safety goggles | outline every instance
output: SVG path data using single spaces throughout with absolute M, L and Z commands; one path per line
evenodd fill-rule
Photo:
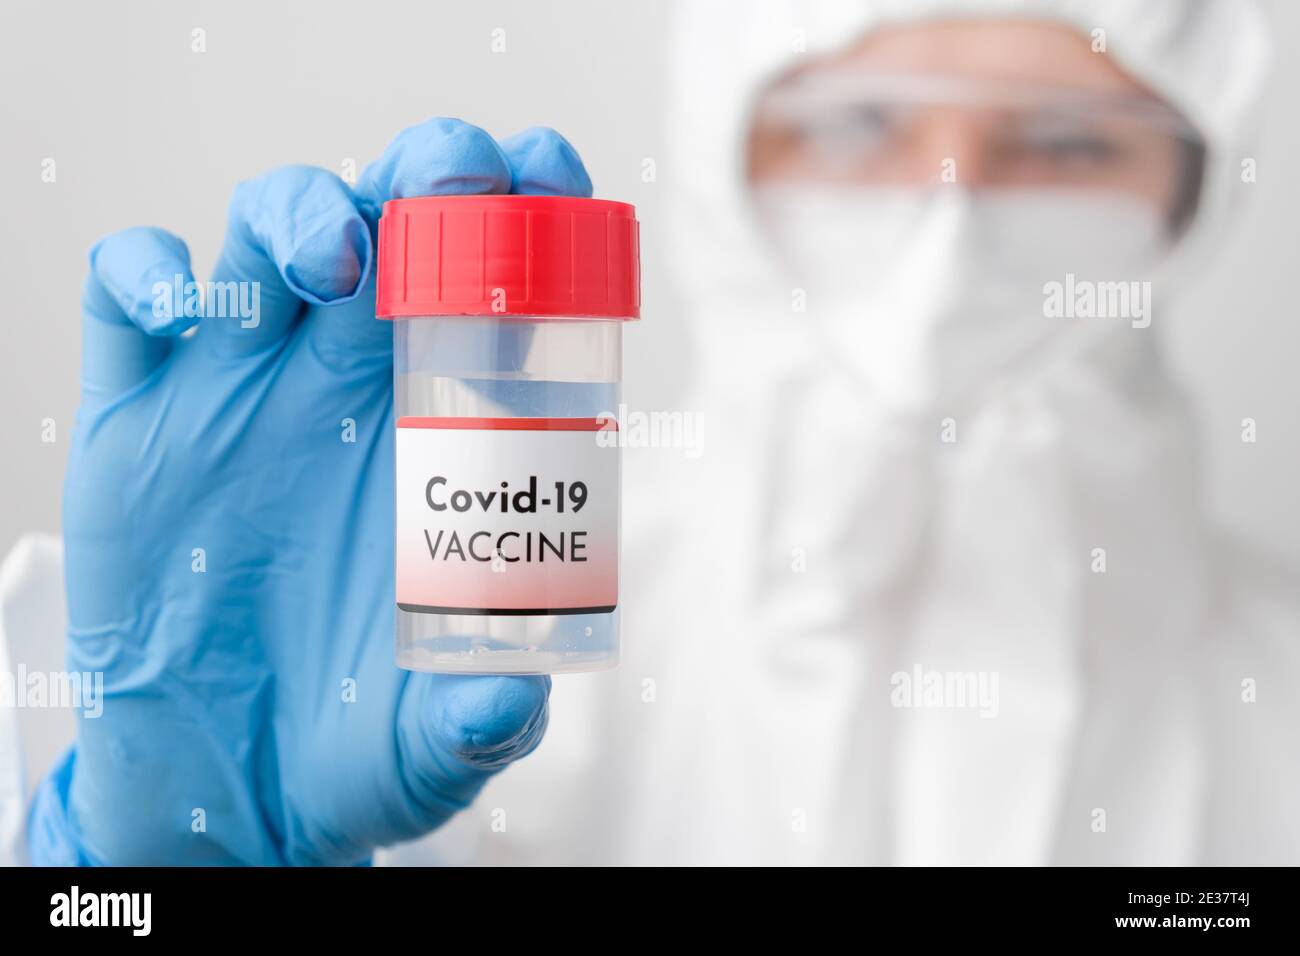
M 760 96 L 754 113 L 749 146 L 751 177 L 757 180 L 896 185 L 949 181 L 976 187 L 1071 187 L 1112 189 L 1149 197 L 1175 211 L 1180 204 L 1195 204 L 1204 145 L 1196 130 L 1173 108 L 1152 96 L 1121 95 L 1074 88 L 1048 87 L 936 74 L 909 74 L 838 70 L 810 72 L 783 79 Z

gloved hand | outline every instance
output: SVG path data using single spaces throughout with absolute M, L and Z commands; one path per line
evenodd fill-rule
M 591 183 L 571 145 L 551 130 L 530 130 L 497 145 L 482 129 L 442 118 L 404 131 L 352 189 L 330 172 L 291 166 L 238 186 L 230 208 L 229 229 L 213 282 L 260 283 L 260 311 L 254 317 L 248 284 L 226 299 L 228 318 L 187 318 L 168 309 L 173 283 L 193 280 L 184 242 L 160 229 L 131 228 L 95 245 L 84 296 L 83 394 L 66 481 L 64 509 L 71 670 L 104 672 L 103 717 L 80 719 L 75 746 L 40 788 L 28 822 L 32 862 L 135 864 L 347 864 L 365 861 L 375 847 L 420 836 L 469 803 L 491 774 L 534 749 L 546 728 L 549 677 L 439 677 L 401 671 L 393 663 L 393 455 L 391 323 L 374 317 L 373 249 L 380 206 L 388 199 L 433 194 L 509 192 L 590 195 Z

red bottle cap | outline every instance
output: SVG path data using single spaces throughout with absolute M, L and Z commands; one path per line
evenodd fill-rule
M 376 313 L 382 318 L 430 315 L 499 315 L 640 318 L 639 227 L 633 206 L 619 202 L 584 198 L 520 195 L 471 195 L 399 199 L 386 202 L 379 224 Z

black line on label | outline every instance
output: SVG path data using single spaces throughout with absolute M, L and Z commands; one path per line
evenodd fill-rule
M 398 602 L 397 608 L 410 613 L 465 615 L 535 616 L 612 613 L 617 605 L 573 608 L 529 609 L 503 608 L 499 609 L 487 608 L 464 608 L 410 604 Z

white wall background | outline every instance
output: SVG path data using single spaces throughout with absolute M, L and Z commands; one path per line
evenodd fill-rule
M 459 116 L 502 136 L 531 125 L 552 125 L 574 141 L 592 173 L 597 195 L 637 203 L 644 227 L 645 321 L 630 336 L 627 369 L 629 399 L 642 407 L 668 408 L 680 380 L 680 305 L 663 267 L 659 194 L 687 171 L 664 165 L 661 74 L 668 15 L 665 4 L 579 0 L 496 2 L 264 2 L 6 0 L 0 19 L 0 270 L 4 288 L 0 394 L 0 554 L 25 530 L 58 530 L 60 485 L 77 397 L 80 289 L 88 246 L 104 233 L 141 223 L 167 227 L 189 241 L 198 275 L 204 276 L 220 248 L 227 197 L 235 183 L 275 165 L 305 161 L 339 171 L 346 157 L 364 166 L 400 128 L 434 115 Z M 1253 202 L 1239 212 L 1232 237 L 1178 317 L 1163 317 L 1174 362 L 1195 384 L 1206 430 L 1207 464 L 1214 507 L 1231 529 L 1300 563 L 1300 413 L 1300 332 L 1294 292 L 1300 260 L 1300 179 L 1289 165 L 1300 149 L 1294 90 L 1300 89 L 1300 59 L 1286 54 L 1300 41 L 1300 3 L 1274 6 L 1278 51 Z M 1258 419 L 1258 443 L 1239 442 L 1240 420 Z M 658 157 L 658 183 L 641 182 L 642 158 Z M 48 417 L 59 423 L 56 443 L 41 443 L 41 422 Z M 41 162 L 48 157 L 57 161 L 57 183 L 41 183 Z M 191 29 L 207 31 L 207 53 L 191 53 Z M 492 29 L 506 29 L 507 52 L 491 53 Z

